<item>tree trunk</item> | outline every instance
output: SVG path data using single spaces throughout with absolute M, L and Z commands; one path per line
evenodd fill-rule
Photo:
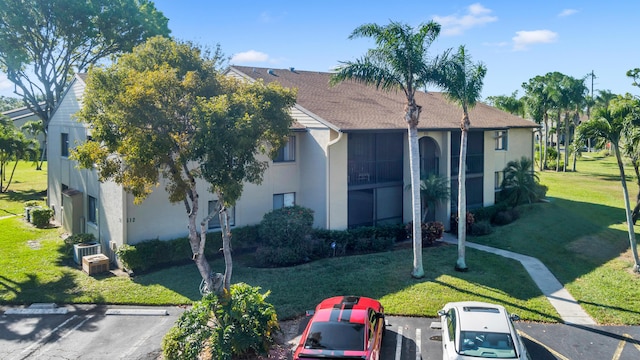
M 421 213 L 419 167 L 419 156 L 417 130 L 417 126 L 409 126 L 408 132 L 411 185 L 412 212 L 413 230 L 412 228 L 413 242 L 413 269 L 411 275 L 416 278 L 422 278 L 424 274 L 422 259 Z
M 556 121 L 556 132 L 555 130 L 556 138 L 556 151 L 557 155 L 556 162 L 556 167 L 555 171 L 558 172 L 560 171 L 560 162 L 561 158 L 560 145 L 560 135 L 561 131 L 560 124 L 560 114 L 558 114 L 558 118 Z
M 408 98 L 408 102 L 405 108 L 405 120 L 408 125 L 409 159 L 410 165 L 412 216 L 413 227 L 412 231 L 413 239 L 413 268 L 411 274 L 413 278 L 420 278 L 424 277 L 424 272 L 422 258 L 421 209 L 420 184 L 419 149 L 417 127 L 421 110 L 421 107 L 416 104 L 414 98 Z
M 466 257 L 466 164 L 467 142 L 467 137 L 470 124 L 468 115 L 465 111 L 461 126 L 461 133 L 460 152 L 458 178 L 458 260 L 457 258 L 455 269 L 459 271 L 466 271 L 468 270 L 465 257 Z
M 193 255 L 193 259 L 202 278 L 203 286 L 201 286 L 201 292 L 205 293 L 213 291 L 213 279 L 210 266 L 204 254 L 204 250 L 206 242 L 206 229 L 202 231 L 203 227 L 201 223 L 201 232 L 199 237 L 197 231 L 196 222 L 199 205 L 199 198 L 195 184 L 193 181 L 191 187 L 192 196 L 190 197 L 192 202 L 189 210 L 188 211 L 188 235 Z
M 544 117 L 545 128 L 544 145 L 544 156 L 543 163 L 541 171 L 546 170 L 547 168 L 547 149 L 549 142 L 549 131 L 548 116 L 545 112 Z
M 569 158 L 570 131 L 569 126 L 569 113 L 565 111 L 564 125 L 564 129 L 565 137 L 564 141 L 565 145 L 564 146 L 565 150 L 564 155 L 563 172 L 566 172 L 568 164 Z
M 625 203 L 626 220 L 627 220 L 629 240 L 634 262 L 633 271 L 637 273 L 640 272 L 640 261 L 638 257 L 637 246 L 633 222 L 631 213 L 629 196 L 627 187 L 626 183 L 624 167 L 621 157 L 618 144 L 614 142 L 612 142 L 618 165 L 620 173 L 621 178 L 621 182 L 623 190 L 623 196 Z
M 2 187 L 0 184 L 0 192 L 7 192 L 9 188 L 13 178 L 18 162 L 18 160 L 17 159 L 14 163 L 11 174 L 5 189 L 3 190 L 2 191 Z
M 36 170 L 42 170 L 43 163 L 46 156 L 47 144 L 47 132 L 44 132 L 44 138 L 43 145 L 41 149 L 42 150 L 40 155 L 41 155 L 39 164 L 37 166 Z

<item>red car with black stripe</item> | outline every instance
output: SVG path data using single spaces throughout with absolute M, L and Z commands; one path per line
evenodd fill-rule
M 316 308 L 302 335 L 299 343 L 293 355 L 293 360 L 316 359 L 355 359 L 378 360 L 380 356 L 380 349 L 385 328 L 384 311 L 383 307 L 378 300 L 365 297 L 353 296 L 336 296 L 322 301 Z

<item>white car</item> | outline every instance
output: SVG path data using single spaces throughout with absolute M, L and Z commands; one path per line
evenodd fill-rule
M 440 324 L 436 324 L 431 327 L 442 328 L 442 347 L 444 360 L 457 360 L 487 358 L 518 359 L 530 360 L 528 353 L 512 322 L 520 319 L 517 315 L 510 315 L 503 306 L 488 303 L 472 301 L 456 302 L 447 303 L 442 310 L 438 311 L 441 320 Z

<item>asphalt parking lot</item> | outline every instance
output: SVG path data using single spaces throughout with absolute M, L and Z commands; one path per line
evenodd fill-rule
M 545 324 L 522 322 L 516 322 L 516 327 L 533 359 L 538 360 L 579 360 L 635 360 L 640 359 L 640 326 L 582 326 L 562 324 Z M 431 329 L 431 323 L 440 319 L 397 317 L 387 316 L 388 325 L 381 354 L 382 359 L 408 360 L 412 359 L 442 359 L 440 330 Z
M 161 308 L 100 307 L 88 306 L 69 306 L 66 314 L 49 314 L 13 315 L 3 312 L 0 316 L 0 359 L 141 359 L 157 359 L 160 353 L 161 339 L 184 309 L 171 307 Z M 588 326 L 518 322 L 516 326 L 534 360 L 635 360 L 640 359 L 640 326 Z M 381 360 L 413 360 L 442 359 L 440 330 L 431 328 L 431 323 L 439 320 L 434 318 L 423 318 L 387 316 L 387 329 L 381 352 Z M 306 324 L 303 320 L 299 325 L 300 334 Z

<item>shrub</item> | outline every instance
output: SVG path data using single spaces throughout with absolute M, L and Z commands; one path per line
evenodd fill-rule
M 264 215 L 259 228 L 259 235 L 263 245 L 256 252 L 256 261 L 264 266 L 278 266 L 298 264 L 303 262 L 308 259 L 312 252 L 313 216 L 313 211 L 309 209 L 298 206 L 293 206 L 274 210 Z
M 231 359 L 232 356 L 261 355 L 266 355 L 270 347 L 274 342 L 274 333 L 279 330 L 279 326 L 275 309 L 273 305 L 265 301 L 270 293 L 260 294 L 260 287 L 252 287 L 244 283 L 239 283 L 232 286 L 229 293 L 219 297 L 213 304 L 213 311 L 216 322 L 210 342 L 214 358 L 222 360 Z
M 72 246 L 75 244 L 88 243 L 92 243 L 96 241 L 96 239 L 94 235 L 90 233 L 83 233 L 79 234 L 75 234 L 71 235 L 64 239 L 64 243 L 68 245 Z
M 354 253 L 362 253 L 379 252 L 388 250 L 392 248 L 395 241 L 395 239 L 390 237 L 380 237 L 373 236 L 369 237 L 356 237 L 353 242 L 354 246 Z
M 494 231 L 489 220 L 482 220 L 475 223 L 474 223 L 471 234 L 474 236 L 481 236 L 490 234 Z
M 496 213 L 492 220 L 492 223 L 499 226 L 506 225 L 513 222 L 513 221 L 517 219 L 517 217 L 514 219 L 513 213 L 517 214 L 517 211 L 515 212 L 508 210 L 504 210 Z
M 434 243 L 438 239 L 442 238 L 444 231 L 444 224 L 438 221 L 432 221 L 434 222 L 422 223 L 422 235 L 423 245 L 430 245 Z
M 144 255 L 134 246 L 127 244 L 123 244 L 116 250 L 116 254 L 125 269 L 131 271 L 143 271 L 149 268 L 150 266 L 148 261 L 145 261 Z
M 458 229 L 458 216 L 457 212 L 451 214 L 450 219 L 450 232 L 457 235 Z M 474 216 L 471 212 L 467 211 L 466 216 L 466 232 L 467 234 L 471 234 L 472 228 L 475 221 L 475 217 Z
M 48 226 L 53 215 L 53 210 L 45 207 L 41 208 L 34 208 L 30 210 L 30 214 L 31 220 L 34 225 L 39 228 L 43 228 Z
M 197 359 L 204 348 L 206 341 L 212 335 L 212 329 L 208 324 L 211 318 L 211 307 L 210 300 L 196 301 L 193 307 L 183 312 L 175 324 L 162 339 L 162 348 L 164 359 L 168 360 Z

